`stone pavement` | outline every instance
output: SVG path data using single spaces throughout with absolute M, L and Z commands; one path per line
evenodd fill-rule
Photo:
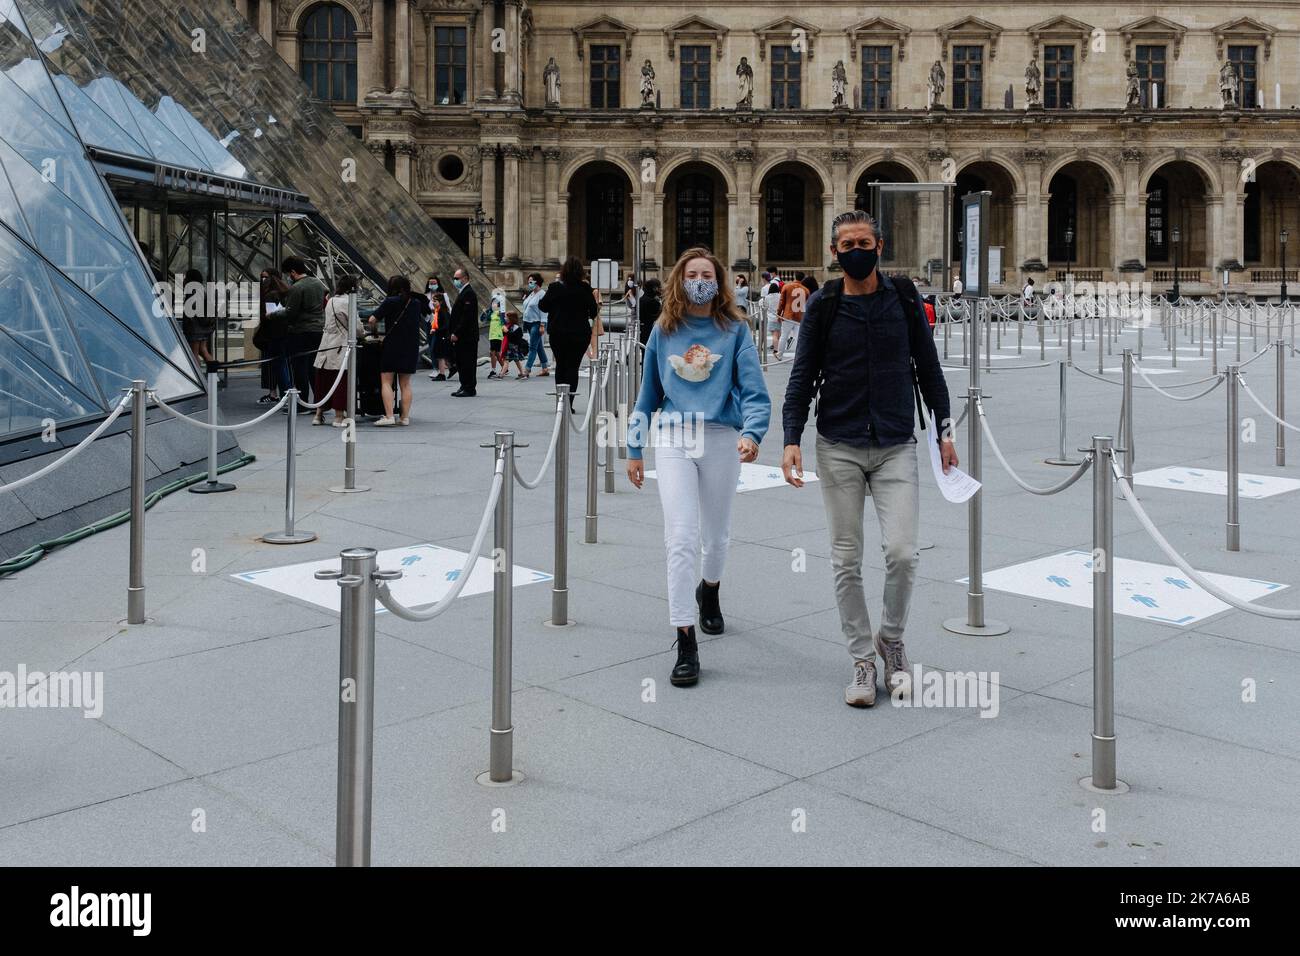
M 817 484 L 746 492 L 736 499 L 733 549 L 722 593 L 728 632 L 702 642 L 703 679 L 697 688 L 673 688 L 659 507 L 653 481 L 636 493 L 617 462 L 617 492 L 600 495 L 600 544 L 582 544 L 584 438 L 573 445 L 570 508 L 571 629 L 549 629 L 550 586 L 532 583 L 514 590 L 515 764 L 527 779 L 504 790 L 475 783 L 488 758 L 492 600 L 486 593 L 462 598 L 431 625 L 378 615 L 373 853 L 375 864 L 1293 864 L 1300 849 L 1300 649 L 1297 625 L 1228 611 L 1188 627 L 1115 617 L 1118 768 L 1129 794 L 1098 796 L 1076 782 L 1090 772 L 1091 613 L 1068 605 L 989 590 L 986 613 L 1012 626 L 1005 637 L 957 637 L 940 623 L 965 613 L 966 506 L 945 503 L 923 469 L 922 537 L 936 546 L 922 553 L 907 637 L 911 659 L 928 669 L 998 672 L 1001 687 L 996 717 L 961 708 L 845 707 L 842 692 L 852 673 L 834 607 L 826 527 Z M 552 422 L 551 379 L 480 382 L 479 399 L 458 401 L 420 375 L 411 428 L 359 428 L 359 481 L 374 490 L 350 497 L 327 492 L 342 476 L 339 431 L 300 427 L 298 525 L 321 536 L 311 544 L 275 548 L 256 539 L 283 522 L 283 416 L 240 437 L 257 462 L 228 476 L 239 491 L 219 496 L 171 495 L 147 515 L 147 625 L 124 627 L 127 529 L 122 526 L 59 552 L 0 584 L 0 669 L 103 671 L 104 711 L 98 720 L 71 709 L 0 709 L 0 859 L 10 864 L 330 865 L 333 856 L 339 636 L 334 613 L 231 577 L 236 573 L 332 557 L 348 546 L 468 548 L 489 485 L 492 430 L 509 426 L 530 443 L 519 463 L 530 478 L 540 463 Z M 1300 607 L 1300 534 L 1295 493 L 1241 502 L 1242 552 L 1224 551 L 1224 498 L 1142 487 L 1141 498 L 1164 533 L 1199 569 L 1289 584 L 1261 603 Z M 1011 483 L 985 446 L 985 570 L 1091 546 L 1091 477 L 1056 498 L 1033 498 Z M 1053 365 L 985 373 L 986 406 L 999 445 L 1028 481 L 1047 485 L 1066 472 L 1039 463 L 1056 452 L 1056 369 Z M 1142 390 L 1136 403 L 1139 467 L 1224 467 L 1223 389 L 1181 405 Z M 1116 429 L 1120 389 L 1071 373 L 1070 449 Z M 537 491 L 516 490 L 516 563 L 551 571 L 550 478 Z M 1118 556 L 1167 563 L 1120 500 L 1114 506 Z M 1273 465 L 1272 430 L 1243 395 L 1241 415 L 1256 418 L 1260 442 L 1242 447 L 1242 471 L 1288 476 Z M 768 371 L 776 408 L 760 462 L 779 463 L 784 366 Z M 253 417 L 256 380 L 235 379 L 226 399 L 227 421 Z M 878 616 L 882 558 L 869 544 L 868 604 Z M 1273 395 L 1271 356 L 1246 371 L 1260 397 Z M 1190 363 L 1160 385 L 1208 374 L 1208 363 Z M 966 372 L 948 372 L 957 410 Z M 1093 343 L 1078 361 L 1095 370 Z

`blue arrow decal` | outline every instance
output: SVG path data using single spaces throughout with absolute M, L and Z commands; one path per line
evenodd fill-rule
M 401 564 L 404 568 L 410 566 L 423 559 L 419 556 L 413 555 L 405 556 L 401 561 Z
M 1202 477 L 1203 473 L 1188 470 L 1189 475 L 1197 477 Z
M 1058 587 L 1065 588 L 1071 587 L 1068 579 L 1058 575 L 1051 575 L 1046 578 L 1049 582 L 1056 584 Z
M 1153 608 L 1159 606 L 1155 599 L 1145 595 L 1133 595 L 1131 599 L 1147 607 Z
M 1181 589 L 1190 589 L 1190 584 L 1184 580 L 1172 577 L 1165 577 L 1165 582 Z
M 1181 485 L 1186 483 L 1179 479 L 1169 478 L 1168 481 L 1172 484 L 1176 484 Z
M 445 573 L 445 580 L 449 582 L 453 582 L 457 580 L 460 574 L 460 569 L 453 569 Z

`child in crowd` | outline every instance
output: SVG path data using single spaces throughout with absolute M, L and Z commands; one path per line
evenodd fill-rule
M 527 377 L 521 363 L 527 357 L 529 349 L 518 313 L 510 310 L 506 315 L 506 322 L 503 332 L 501 359 L 502 378 L 507 375 L 509 362 L 514 362 L 517 372 L 516 379 L 522 379 Z
M 487 379 L 504 378 L 507 371 L 503 348 L 503 316 L 505 311 L 504 303 L 494 296 L 491 303 L 489 321 L 489 353 L 491 364 L 491 369 Z M 498 375 L 498 364 L 501 368 Z

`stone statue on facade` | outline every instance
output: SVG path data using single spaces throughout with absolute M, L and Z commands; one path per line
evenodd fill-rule
M 1025 82 L 1027 108 L 1033 109 L 1041 106 L 1041 87 L 1042 75 L 1035 56 L 1031 60 L 1025 71 Z
M 1126 70 L 1126 108 L 1135 109 L 1139 107 L 1141 98 L 1140 81 L 1136 61 L 1129 60 Z
M 942 100 L 946 82 L 946 74 L 940 60 L 936 60 L 930 69 L 927 81 L 928 96 L 927 109 L 943 108 Z
M 435 181 L 433 157 L 434 147 L 426 144 L 419 147 L 419 153 L 417 161 L 417 177 L 418 187 L 423 190 L 432 190 L 435 185 Z
M 832 108 L 846 108 L 847 74 L 845 66 L 842 59 L 837 61 L 832 71 Z
M 1219 90 L 1222 96 L 1223 108 L 1227 109 L 1237 106 L 1239 83 L 1236 72 L 1231 62 L 1225 61 L 1220 69 L 1219 80 Z
M 653 107 L 655 103 L 655 83 L 656 75 L 651 60 L 647 58 L 644 62 L 641 72 L 641 107 Z
M 556 107 L 560 105 L 560 71 L 553 55 L 542 72 L 546 90 L 546 106 L 551 107 Z
M 736 71 L 738 82 L 739 98 L 736 105 L 737 109 L 752 109 L 754 82 L 754 73 L 746 57 L 742 56 Z

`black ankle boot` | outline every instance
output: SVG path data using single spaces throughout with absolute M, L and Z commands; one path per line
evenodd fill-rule
M 694 626 L 676 629 L 676 644 L 678 651 L 677 661 L 671 673 L 670 680 L 674 686 L 689 686 L 698 683 L 700 665 L 699 664 L 698 648 Z
M 697 587 L 696 596 L 701 630 L 706 634 L 715 635 L 723 633 L 725 627 L 719 601 L 720 582 L 711 586 L 702 580 Z

